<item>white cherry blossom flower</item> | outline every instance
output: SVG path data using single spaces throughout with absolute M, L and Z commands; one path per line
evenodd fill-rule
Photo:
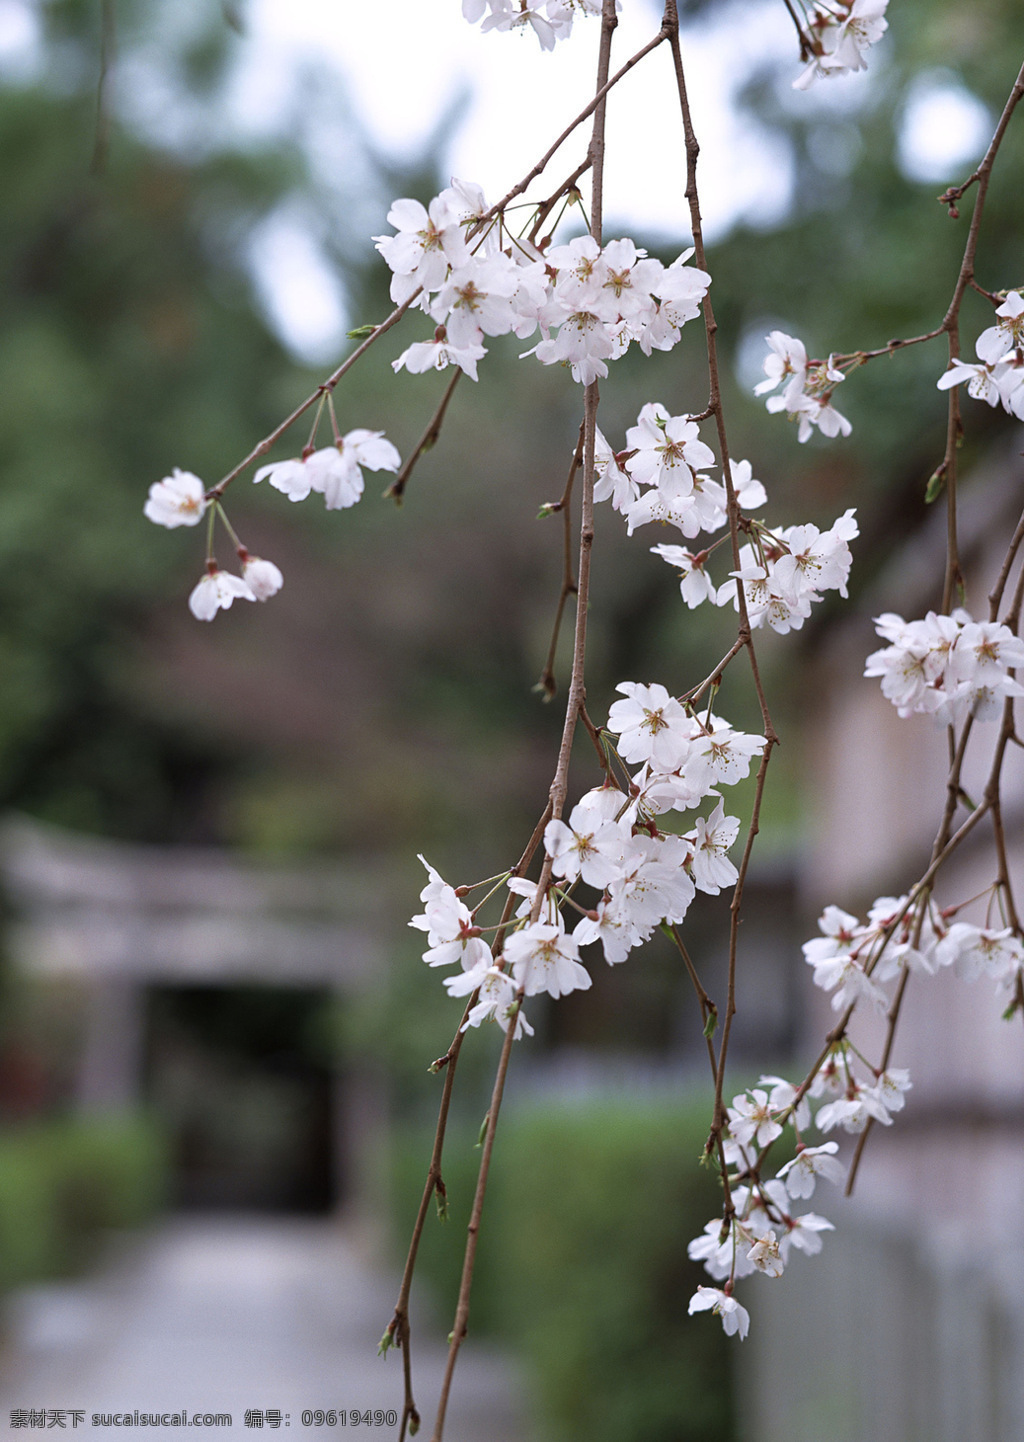
M 774 1119 L 767 1092 L 756 1088 L 748 1094 L 741 1094 L 734 1097 L 732 1106 L 727 1111 L 730 1131 L 735 1141 L 743 1147 L 755 1143 L 760 1149 L 782 1134 L 783 1126 Z
M 780 1253 L 780 1248 L 774 1230 L 769 1230 L 756 1240 L 747 1255 L 747 1259 L 757 1270 L 770 1277 L 780 1277 L 784 1269 L 784 1261 Z
M 815 1116 L 815 1124 L 819 1130 L 826 1133 L 838 1126 L 850 1133 L 858 1133 L 864 1130 L 870 1118 L 888 1126 L 893 1122 L 888 1110 L 877 1096 L 870 1089 L 858 1087 L 853 1089 L 855 1095 L 847 1095 L 821 1107 Z
M 731 1296 L 721 1289 L 698 1286 L 696 1293 L 689 1301 L 688 1310 L 689 1315 L 702 1311 L 709 1310 L 720 1316 L 726 1335 L 738 1335 L 741 1340 L 745 1338 L 749 1329 L 749 1312 Z
M 905 1092 L 912 1088 L 909 1072 L 906 1068 L 889 1067 L 878 1076 L 874 1090 L 876 1096 L 889 1113 L 901 1110 L 905 1107 Z
M 793 1106 L 797 1093 L 797 1088 L 785 1078 L 773 1075 L 762 1075 L 759 1079 L 760 1085 L 772 1087 L 768 1099 L 770 1108 L 777 1112 L 787 1111 Z M 790 1119 L 797 1129 L 809 1127 L 811 1119 L 810 1106 L 805 1094 L 796 1105 Z
M 230 609 L 234 600 L 239 598 L 254 602 L 257 598 L 246 580 L 220 570 L 214 563 L 210 563 L 207 573 L 194 588 L 189 597 L 188 604 L 193 615 L 200 620 L 211 622 L 219 609 Z
M 312 492 L 324 494 L 326 509 L 348 508 L 360 500 L 364 487 L 362 469 L 397 471 L 401 463 L 398 451 L 382 432 L 356 428 L 339 439 L 335 444 L 310 453 L 301 458 L 275 462 L 258 469 L 253 478 L 256 484 L 264 479 L 294 502 L 302 501 Z
M 709 818 L 698 817 L 695 830 L 688 838 L 693 844 L 692 874 L 695 886 L 707 894 L 718 895 L 723 887 L 731 886 L 738 877 L 737 869 L 726 853 L 736 839 L 739 827 L 739 819 L 724 815 L 724 803 L 720 801 Z
M 552 872 L 570 882 L 581 878 L 587 884 L 602 890 L 621 875 L 623 853 L 631 835 L 629 827 L 620 825 L 613 819 L 606 819 L 589 807 L 578 804 L 570 815 L 569 823 L 554 819 L 547 823 L 544 833 L 544 843 L 547 854 L 552 858 Z
M 396 235 L 374 237 L 376 247 L 392 271 L 391 298 L 397 304 L 402 304 L 421 288 L 426 292 L 439 289 L 444 283 L 450 267 L 457 267 L 465 263 L 469 255 L 460 215 L 442 196 L 436 196 L 427 209 L 416 199 L 405 198 L 394 201 L 386 219 L 396 230 Z
M 600 430 L 595 428 L 595 473 L 594 496 L 595 502 L 610 500 L 614 510 L 622 512 L 639 497 L 639 487 L 619 464 L 616 454 Z
M 243 562 L 243 579 L 247 582 L 257 601 L 265 601 L 274 595 L 282 588 L 284 579 L 280 570 L 274 563 L 259 557 L 246 556 Z
M 423 373 L 430 369 L 444 370 L 451 364 L 460 367 L 473 381 L 477 381 L 477 362 L 488 352 L 480 343 L 470 343 L 459 346 L 451 343 L 442 336 L 432 342 L 415 342 L 390 364 L 395 371 L 405 369 L 411 373 Z
M 465 996 L 479 990 L 479 998 L 468 1014 L 462 1030 L 479 1026 L 488 1021 L 494 1021 L 506 1032 L 515 1019 L 514 1039 L 518 1040 L 524 1035 L 533 1035 L 533 1029 L 524 1015 L 521 1004 L 516 1003 L 517 988 L 510 976 L 495 965 L 455 973 L 443 979 L 450 996 Z
M 745 460 L 736 461 L 730 458 L 730 476 L 739 506 L 743 511 L 753 511 L 767 504 L 767 494 L 762 483 L 753 477 L 751 461 Z
M 839 1186 L 846 1181 L 846 1167 L 837 1160 L 838 1144 L 832 1140 L 817 1147 L 802 1147 L 792 1160 L 779 1169 L 778 1178 L 785 1178 L 787 1189 L 791 1197 L 805 1199 L 813 1195 L 817 1177 L 822 1176 Z
M 577 946 L 590 945 L 597 941 L 601 942 L 604 958 L 609 965 L 617 965 L 625 961 L 630 951 L 647 939 L 644 930 L 637 926 L 629 916 L 628 905 L 623 899 L 615 900 L 610 899 L 600 901 L 593 916 L 584 916 L 577 924 L 572 934 Z
M 535 354 L 543 364 L 568 364 L 575 380 L 585 386 L 608 375 L 606 361 L 616 353 L 616 342 L 603 317 L 592 309 L 575 309 L 555 299 L 545 308 L 540 317 L 543 328 L 558 327 L 556 335 L 543 340 L 523 355 Z
M 680 577 L 680 592 L 687 605 L 691 610 L 706 600 L 714 604 L 716 600 L 717 590 L 704 568 L 707 557 L 707 552 L 700 552 L 696 556 L 678 546 L 662 544 L 651 548 L 652 553 L 659 555 L 668 563 L 676 567 Z
M 694 895 L 694 884 L 684 867 L 690 849 L 685 839 L 675 836 L 655 837 L 639 834 L 632 838 L 625 851 L 622 864 L 623 875 L 609 886 L 610 904 L 642 940 L 646 940 L 661 922 L 673 924 L 683 921 Z
M 504 958 L 516 984 L 523 989 L 526 996 L 546 992 L 555 999 L 577 989 L 590 989 L 591 977 L 579 960 L 576 941 L 557 926 L 537 921 L 528 924 L 507 938 L 504 949 Z
M 781 404 L 782 408 L 786 406 L 785 397 L 791 393 L 795 396 L 803 392 L 807 363 L 807 349 L 801 341 L 775 329 L 766 338 L 770 353 L 762 363 L 767 378 L 754 386 L 754 395 L 761 395 L 774 390 L 784 382 L 786 387 Z
M 642 485 L 656 485 L 669 474 L 688 482 L 687 490 L 692 490 L 694 470 L 714 465 L 714 453 L 699 437 L 698 425 L 687 415 L 673 416 L 659 403 L 647 403 L 641 410 L 636 424 L 626 432 L 627 447 L 636 453 L 626 461 L 626 467 L 633 479 Z
M 794 1247 L 808 1255 L 817 1255 L 822 1249 L 822 1232 L 834 1229 L 834 1225 L 825 1218 L 817 1214 L 811 1212 L 785 1218 L 785 1229 L 779 1243 L 780 1256 L 784 1264 L 787 1260 L 790 1248 Z
M 202 481 L 192 473 L 183 471 L 176 467 L 169 476 L 151 486 L 144 507 L 144 514 L 147 519 L 169 528 L 196 525 L 202 518 L 208 506 Z
M 993 364 L 1003 359 L 1011 351 L 1024 347 L 1024 301 L 1018 291 L 1010 291 L 1002 305 L 996 309 L 996 315 L 1000 318 L 996 325 L 983 331 L 976 344 L 976 352 L 982 361 Z

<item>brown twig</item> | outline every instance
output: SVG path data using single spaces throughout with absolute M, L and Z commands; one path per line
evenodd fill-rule
M 116 56 L 117 38 L 114 0 L 101 0 L 100 13 L 100 39 L 99 62 L 96 93 L 94 143 L 89 169 L 90 175 L 99 176 L 105 171 L 109 147 L 111 120 L 109 100 L 109 83 Z
M 393 498 L 397 504 L 401 504 L 406 486 L 414 468 L 421 456 L 435 445 L 440 433 L 448 406 L 457 384 L 463 373 L 460 367 L 456 367 L 453 376 L 446 387 L 439 404 L 416 446 L 392 483 L 383 492 L 383 499 Z
M 971 185 L 977 184 L 978 189 L 962 260 L 952 298 L 941 327 L 947 334 L 950 363 L 960 356 L 959 316 L 964 294 L 973 279 L 978 237 L 993 166 L 1004 135 L 1016 106 L 1024 95 L 1024 66 L 1022 66 L 1006 103 L 992 139 L 980 164 L 964 184 L 946 192 L 943 198 L 951 207 Z M 947 509 L 947 557 L 941 610 L 947 615 L 952 608 L 954 594 L 964 585 L 958 550 L 957 521 L 957 453 L 961 432 L 959 388 L 954 386 L 949 389 L 946 450 L 943 463 L 946 485 Z
M 757 777 L 753 811 L 731 904 L 727 991 L 716 1073 L 712 1136 L 720 1140 L 725 1125 L 724 1082 L 732 1022 L 736 1008 L 736 980 L 739 924 L 743 890 L 753 842 L 759 828 L 759 815 L 767 769 L 773 748 L 778 742 L 765 697 L 752 636 L 743 583 L 738 579 L 736 589 L 739 617 L 738 644 L 746 649 L 764 726 L 765 745 Z M 707 270 L 697 181 L 698 143 L 691 116 L 680 45 L 676 0 L 666 0 L 662 27 L 668 31 L 684 133 L 686 160 L 686 189 L 697 268 Z M 718 438 L 723 480 L 726 488 L 731 547 L 735 569 L 740 569 L 740 511 L 731 477 L 728 445 L 722 404 L 716 340 L 717 324 L 709 294 L 703 300 L 709 374 L 708 411 L 714 416 Z
M 1005 588 L 1015 560 L 1024 538 L 1024 514 L 1023 512 L 1012 537 L 1002 564 L 998 578 L 989 595 L 989 621 L 997 621 Z
M 578 579 L 578 596 L 572 672 L 561 746 L 549 797 L 548 814 L 557 819 L 561 814 L 566 794 L 569 758 L 577 720 L 585 698 L 584 671 L 591 544 L 593 539 L 593 476 L 598 389 L 595 383 L 585 387 L 584 468 Z M 516 1016 L 511 1016 L 504 1041 L 487 1118 L 480 1167 L 468 1231 L 460 1289 L 432 1442 L 442 1442 L 446 1411 L 457 1356 L 466 1333 L 479 1230 L 507 1070 L 516 1027 Z M 605 105 L 612 38 L 617 22 L 614 0 L 604 0 L 592 137 L 589 152 L 593 173 L 591 232 L 600 244 L 602 229 Z M 551 858 L 545 857 L 531 913 L 531 922 L 539 915 L 551 874 Z M 523 987 L 516 997 L 521 1006 Z
M 560 199 L 575 189 L 578 182 L 590 167 L 591 163 L 589 155 L 578 165 L 567 179 L 544 201 L 538 206 L 535 218 L 530 230 L 528 239 L 535 243 L 545 221 Z
M 557 692 L 554 670 L 555 657 L 565 608 L 568 597 L 577 593 L 578 587 L 572 565 L 572 523 L 570 505 L 573 487 L 576 475 L 583 458 L 585 423 L 581 422 L 578 442 L 568 474 L 562 498 L 544 508 L 547 513 L 561 512 L 563 522 L 563 576 L 545 665 L 535 689 L 541 691 L 546 701 L 552 700 Z
M 267 453 L 281 436 L 326 393 L 331 392 L 346 373 L 377 340 L 394 326 L 410 308 L 421 292 L 419 287 L 407 300 L 400 305 L 340 364 L 338 368 L 265 437 L 215 486 L 206 492 L 207 501 L 218 499 L 232 482 L 250 465 Z

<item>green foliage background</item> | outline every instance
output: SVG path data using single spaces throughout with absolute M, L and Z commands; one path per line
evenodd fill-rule
M 528 1395 L 535 1398 L 541 1439 L 554 1442 L 727 1442 L 737 1434 L 730 1387 L 731 1349 L 719 1327 L 695 1327 L 685 1312 L 685 1301 L 706 1277 L 686 1256 L 685 1243 L 700 1232 L 718 1203 L 715 1180 L 696 1164 L 707 1134 L 707 1098 L 696 1099 L 684 1107 L 675 1102 L 618 1104 L 606 1096 L 598 1100 L 526 1105 L 504 1117 L 488 1194 L 485 1246 L 481 1247 L 470 1317 L 470 1336 L 491 1335 L 515 1347 L 527 1369 Z M 469 1128 L 458 1131 L 448 1143 L 445 1177 L 449 1200 L 448 1221 L 428 1217 L 419 1264 L 435 1290 L 443 1318 L 453 1314 L 479 1153 Z M 410 1139 L 396 1147 L 395 1195 L 399 1199 L 395 1250 L 401 1250 L 410 1230 L 424 1170 L 413 1162 L 419 1149 Z

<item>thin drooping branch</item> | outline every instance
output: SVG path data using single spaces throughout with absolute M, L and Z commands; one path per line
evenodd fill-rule
M 438 406 L 416 445 L 394 480 L 383 492 L 384 499 L 394 499 L 397 504 L 401 504 L 408 481 L 420 457 L 435 445 L 439 437 L 447 409 L 457 384 L 463 373 L 461 367 L 455 367 L 453 376 L 446 387 Z
M 954 200 L 960 198 L 968 187 L 976 183 L 978 188 L 961 265 L 952 297 L 941 327 L 947 333 L 950 362 L 960 357 L 959 317 L 962 301 L 968 287 L 973 281 L 978 238 L 993 166 L 1003 138 L 1013 113 L 1024 94 L 1024 66 L 1022 66 L 1004 108 L 993 137 L 979 166 L 962 186 L 946 192 L 942 198 L 955 214 Z M 947 615 L 952 609 L 955 595 L 964 586 L 958 548 L 957 523 L 957 488 L 958 454 L 961 432 L 959 387 L 954 386 L 949 389 L 946 448 L 942 467 L 946 488 L 947 524 L 947 553 L 941 610 Z
M 219 483 L 205 493 L 208 501 L 219 499 L 231 483 L 254 462 L 264 456 L 292 425 L 327 393 L 332 392 L 341 379 L 372 345 L 401 319 L 418 298 L 422 288 L 418 289 L 391 313 L 338 367 L 335 371 L 249 452 L 245 458 L 223 477 Z
M 422 1235 L 433 1195 L 444 1196 L 441 1165 L 456 1063 L 464 1040 L 469 1013 L 479 997 L 475 992 L 468 1000 L 453 1041 L 445 1054 L 433 1062 L 429 1070 L 435 1072 L 447 1068 L 428 1173 L 411 1238 L 397 1302 L 394 1313 L 382 1340 L 382 1350 L 392 1343 L 403 1349 L 403 1371 L 405 1396 L 399 1442 L 403 1442 L 410 1424 L 418 1431 L 420 1420 L 413 1393 L 410 1348 L 409 1298 Z M 524 850 L 511 874 L 517 876 L 525 874 L 541 841 L 551 809 L 546 805 Z M 511 916 L 515 902 L 514 894 L 509 892 L 492 945 L 492 954 L 498 955 L 503 945 L 505 928 Z
M 543 226 L 559 200 L 575 191 L 579 181 L 590 168 L 590 159 L 588 155 L 573 171 L 567 179 L 544 201 L 537 208 L 536 214 L 529 233 L 529 239 L 535 243 L 545 238 L 540 233 Z
M 108 156 L 111 124 L 110 101 L 110 81 L 116 56 L 117 40 L 117 30 L 114 0 L 101 0 L 100 13 L 100 43 L 98 72 L 96 90 L 94 144 L 89 169 L 91 175 L 98 176 L 105 172 Z
M 585 390 L 583 482 L 576 619 L 572 672 L 563 734 L 547 809 L 550 817 L 560 818 L 566 795 L 569 759 L 576 726 L 585 698 L 584 673 L 591 548 L 593 539 L 593 480 L 598 390 L 595 382 Z M 468 1230 L 458 1301 L 432 1442 L 442 1442 L 449 1395 L 458 1353 L 467 1331 L 472 1284 L 481 1221 L 505 1081 L 524 991 L 520 985 L 514 1012 L 509 1018 L 487 1117 L 480 1166 Z M 602 233 L 605 107 L 612 39 L 617 23 L 615 0 L 603 0 L 602 21 L 592 138 L 588 154 L 593 174 L 591 232 L 600 245 Z M 551 876 L 551 857 L 545 856 L 531 913 L 531 921 L 537 920 Z
M 1003 596 L 1012 568 L 1024 539 L 1024 512 L 1021 517 L 1014 532 L 996 582 L 989 596 L 989 621 L 997 621 Z
M 771 753 L 778 740 L 770 715 L 760 675 L 742 580 L 737 578 L 736 591 L 739 618 L 738 643 L 746 648 L 764 727 L 765 743 L 757 776 L 753 811 L 731 904 L 727 991 L 716 1073 L 712 1139 L 720 1140 L 725 1124 L 724 1085 L 732 1022 L 736 1009 L 736 977 L 740 911 L 744 886 L 753 843 L 758 831 L 761 802 Z M 696 264 L 702 271 L 707 269 L 697 179 L 699 145 L 692 121 L 681 52 L 676 0 L 666 0 L 663 24 L 669 31 L 671 51 L 684 132 L 686 159 L 686 198 L 688 203 Z M 709 294 L 703 300 L 709 374 L 708 412 L 715 418 L 723 480 L 726 490 L 731 547 L 735 569 L 740 570 L 740 510 L 731 475 L 729 451 L 722 403 L 717 348 L 717 324 Z
M 569 596 L 577 593 L 577 583 L 572 564 L 572 519 L 570 506 L 575 477 L 582 462 L 585 436 L 585 424 L 581 423 L 578 442 L 569 471 L 563 495 L 559 500 L 542 508 L 542 513 L 551 514 L 557 511 L 561 513 L 563 525 L 563 572 L 560 593 L 552 629 L 552 633 L 544 668 L 535 689 L 541 692 L 545 700 L 549 701 L 554 698 L 557 688 L 554 672 L 554 664 L 564 611 Z

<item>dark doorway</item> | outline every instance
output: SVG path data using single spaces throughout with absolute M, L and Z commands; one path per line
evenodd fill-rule
M 331 995 L 327 990 L 254 986 L 152 987 L 148 994 L 146 1096 L 167 1125 L 172 1144 L 172 1199 L 180 1208 L 324 1212 L 339 1202 L 333 1145 L 332 1107 L 333 1075 L 327 1061 Z

